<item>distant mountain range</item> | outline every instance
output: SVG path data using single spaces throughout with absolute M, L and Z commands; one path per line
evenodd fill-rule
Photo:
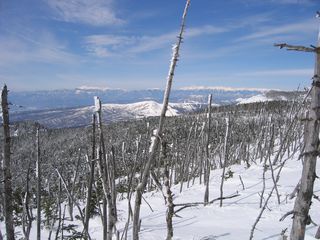
M 29 120 L 38 122 L 43 125 L 53 128 L 58 128 L 82 126 L 89 125 L 92 121 L 92 115 L 94 112 L 94 106 L 88 106 L 90 107 L 67 108 L 48 110 L 38 110 L 18 112 L 13 112 L 10 119 L 14 122 Z M 102 104 L 102 116 L 104 122 L 111 122 L 127 120 L 153 116 L 159 116 L 163 105 L 153 101 L 145 101 L 141 102 L 128 104 Z M 176 104 L 170 104 L 167 111 L 167 116 L 173 116 L 188 112 L 192 112 L 201 108 L 201 104 L 174 103 Z
M 49 127 L 71 127 L 90 124 L 93 110 L 93 97 L 98 95 L 103 104 L 103 113 L 105 122 L 133 119 L 150 116 L 156 116 L 160 115 L 163 95 L 163 90 L 157 89 L 135 90 L 127 91 L 129 90 L 86 87 L 81 87 L 73 90 L 63 90 L 20 92 L 10 92 L 9 99 L 11 103 L 11 122 L 29 120 L 36 121 Z M 190 87 L 171 91 L 170 104 L 168 115 L 175 115 L 198 110 L 207 104 L 208 95 L 212 93 L 214 105 L 221 105 L 239 103 L 246 103 L 258 101 L 279 100 L 290 100 L 302 94 L 301 93 L 259 89 L 232 88 L 216 87 Z

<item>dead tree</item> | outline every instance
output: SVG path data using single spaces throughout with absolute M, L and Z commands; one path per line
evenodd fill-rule
M 84 223 L 85 221 L 84 228 L 84 233 L 87 237 L 88 234 L 89 222 L 91 207 L 89 206 L 91 206 L 90 202 L 92 197 L 92 188 L 94 180 L 95 159 L 96 148 L 95 139 L 96 133 L 95 135 L 96 116 L 97 115 L 93 114 L 92 133 L 92 154 L 90 164 L 90 173 L 88 187 L 87 192 L 87 196 L 85 212 L 85 216 Z
M 171 185 L 169 174 L 169 160 L 167 154 L 167 144 L 164 140 L 161 143 L 161 157 L 164 162 L 164 187 L 163 191 L 165 196 L 165 200 L 167 207 L 166 215 L 167 229 L 167 233 L 166 240 L 171 240 L 173 236 L 173 226 L 172 219 L 174 215 L 174 214 L 173 194 L 170 187 Z
M 223 189 L 225 174 L 225 169 L 228 163 L 228 148 L 227 143 L 228 145 L 229 126 L 229 118 L 226 118 L 226 129 L 224 145 L 224 160 L 222 174 L 221 178 L 220 191 L 220 207 L 222 207 L 223 201 Z
M 107 163 L 107 157 L 104 140 L 102 125 L 102 111 L 101 102 L 99 98 L 95 96 L 95 110 L 97 114 L 99 137 L 100 142 L 99 145 L 99 151 L 98 167 L 102 183 L 104 195 L 108 205 L 108 215 L 107 222 L 108 220 L 107 229 L 107 239 L 110 240 L 112 239 L 112 232 L 115 226 L 117 220 L 117 216 L 115 202 L 115 191 L 115 186 L 113 168 L 113 163 Z M 105 216 L 106 219 L 106 215 Z
M 209 200 L 209 189 L 210 173 L 210 169 L 209 150 L 210 134 L 211 112 L 212 96 L 213 95 L 209 94 L 208 100 L 208 104 L 207 123 L 207 135 L 205 151 L 206 152 L 205 171 L 205 183 L 206 185 L 204 199 L 205 205 L 207 205 Z
M 281 44 L 275 44 L 275 46 L 289 50 L 291 50 L 315 53 L 316 57 L 315 73 L 313 79 L 311 95 L 311 105 L 305 129 L 304 130 L 304 145 L 305 149 L 303 154 L 304 158 L 302 174 L 300 186 L 294 206 L 294 211 L 293 222 L 290 237 L 291 240 L 304 240 L 306 226 L 309 221 L 309 210 L 313 193 L 313 187 L 316 174 L 315 172 L 316 166 L 316 161 L 319 154 L 318 148 L 319 144 L 319 131 L 320 109 L 320 31 L 319 33 L 317 47 L 306 47 L 289 45 L 285 43 Z
M 139 234 L 140 210 L 142 195 L 147 183 L 150 172 L 151 167 L 155 161 L 156 151 L 157 151 L 164 124 L 165 116 L 168 106 L 170 93 L 172 85 L 174 74 L 178 59 L 180 46 L 182 42 L 185 26 L 185 22 L 188 9 L 190 4 L 190 0 L 187 0 L 182 19 L 181 29 L 179 34 L 177 43 L 173 47 L 173 53 L 167 81 L 166 89 L 165 90 L 163 104 L 158 127 L 155 137 L 150 148 L 150 152 L 148 160 L 146 163 L 142 176 L 140 184 L 136 187 L 136 194 L 134 214 L 133 221 L 133 240 L 139 240 Z
M 5 218 L 6 230 L 7 240 L 15 240 L 14 233 L 13 213 L 13 209 L 12 202 L 13 204 L 12 193 L 12 186 L 11 163 L 11 145 L 9 119 L 8 95 L 7 85 L 4 85 L 1 96 L 2 113 L 3 123 L 4 136 L 3 155 L 3 166 L 4 188 L 4 214 Z
M 29 185 L 30 179 L 29 179 L 31 167 L 30 169 L 30 164 L 29 162 L 26 179 L 26 188 L 23 203 L 23 211 L 22 226 L 25 239 L 25 240 L 29 240 L 30 233 L 32 225 L 32 221 L 33 221 L 31 214 L 32 214 L 32 209 L 30 209 L 29 204 L 29 194 L 30 196 L 29 189 Z
M 37 240 L 40 240 L 41 238 L 41 176 L 40 151 L 39 131 L 39 127 L 37 128 L 36 137 L 37 154 L 36 165 L 37 184 Z

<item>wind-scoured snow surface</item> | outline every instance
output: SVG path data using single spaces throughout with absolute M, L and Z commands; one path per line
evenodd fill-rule
M 250 230 L 260 211 L 259 206 L 260 196 L 262 188 L 262 173 L 263 169 L 262 164 L 257 163 L 246 169 L 244 165 L 235 165 L 230 168 L 234 173 L 232 178 L 228 178 L 225 182 L 224 187 L 224 197 L 238 192 L 241 196 L 223 201 L 223 207 L 219 207 L 219 201 L 207 206 L 200 205 L 196 207 L 186 208 L 178 213 L 173 222 L 174 226 L 174 239 L 179 240 L 240 240 L 249 239 Z M 273 194 L 254 234 L 254 239 L 264 240 L 271 239 L 278 239 L 282 230 L 288 228 L 287 235 L 290 232 L 292 220 L 290 215 L 282 222 L 278 221 L 284 214 L 293 209 L 294 200 L 289 200 L 287 196 L 292 192 L 299 180 L 301 173 L 301 161 L 297 160 L 299 154 L 296 154 L 293 158 L 289 159 L 283 167 L 280 179 L 278 183 L 278 189 L 281 196 L 281 204 L 278 205 L 276 195 Z M 152 209 L 142 200 L 141 217 L 142 222 L 140 236 L 140 240 L 161 240 L 165 239 L 166 233 L 166 224 L 165 220 L 166 208 L 163 198 L 159 190 L 144 194 L 145 199 L 150 205 Z M 178 185 L 172 187 L 174 195 L 174 204 L 183 203 L 202 202 L 205 188 L 203 184 L 199 185 L 199 179 L 195 179 L 194 185 L 188 188 L 186 186 L 180 194 Z M 221 176 L 221 170 L 216 170 L 211 172 L 210 183 L 210 200 L 219 197 L 219 187 Z M 117 224 L 117 229 L 122 232 L 127 218 L 127 199 L 122 200 L 118 200 L 118 212 L 119 220 Z M 98 216 L 90 220 L 90 234 L 92 239 L 102 240 L 102 226 L 100 217 Z M 320 204 L 318 200 L 313 200 L 310 213 L 311 218 L 318 224 L 320 221 Z M 273 185 L 270 172 L 268 169 L 266 176 L 266 188 L 264 200 L 266 199 Z M 307 226 L 306 236 L 306 240 L 314 239 L 317 227 L 312 225 Z M 36 225 L 34 222 L 30 239 L 36 239 Z M 315 194 L 317 195 L 320 190 L 319 180 L 315 181 Z M 42 239 L 47 239 L 48 234 L 48 230 L 42 228 Z M 239 174 L 242 178 L 245 186 L 245 190 L 243 190 L 239 178 Z M 130 224 L 128 235 L 128 239 L 131 239 L 132 229 Z M 79 232 L 83 228 L 81 222 L 77 222 Z M 1 231 L 4 232 L 5 225 L 1 222 Z M 21 235 L 21 228 L 17 227 L 16 230 Z M 131 202 L 134 206 L 134 195 Z M 65 224 L 72 223 L 65 220 Z M 276 173 L 280 168 L 275 168 Z

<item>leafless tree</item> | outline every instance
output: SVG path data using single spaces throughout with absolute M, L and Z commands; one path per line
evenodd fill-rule
M 158 128 L 156 132 L 156 135 L 150 148 L 150 154 L 147 162 L 143 171 L 142 178 L 140 183 L 136 189 L 136 194 L 134 214 L 133 221 L 133 239 L 138 240 L 139 238 L 140 209 L 142 196 L 144 189 L 145 189 L 150 172 L 151 167 L 155 160 L 156 151 L 157 151 L 160 139 L 160 137 L 162 134 L 166 112 L 168 107 L 170 93 L 176 66 L 178 61 L 179 53 L 180 46 L 182 42 L 185 25 L 186 16 L 190 5 L 190 0 L 187 0 L 182 19 L 181 29 L 179 34 L 177 43 L 173 47 L 173 53 L 171 63 L 167 80 L 167 83 L 164 95 L 163 105 L 160 117 L 159 122 Z
M 1 96 L 2 113 L 3 123 L 4 136 L 3 153 L 3 166 L 4 188 L 4 213 L 6 226 L 6 230 L 7 240 L 15 240 L 14 231 L 13 213 L 13 209 L 12 202 L 13 204 L 12 191 L 12 186 L 11 163 L 11 147 L 9 114 L 8 101 L 8 92 L 7 87 L 8 86 L 4 85 Z
M 298 192 L 295 202 L 294 207 L 293 223 L 290 235 L 291 240 L 304 240 L 306 226 L 309 221 L 309 211 L 313 194 L 313 188 L 316 175 L 316 164 L 318 153 L 319 134 L 320 106 L 320 35 L 319 31 L 317 47 L 313 47 L 295 46 L 284 43 L 282 44 L 275 44 L 275 46 L 289 50 L 308 52 L 315 53 L 316 57 L 316 61 L 311 94 L 311 105 L 307 117 L 308 120 L 304 130 L 304 151 L 303 155 L 304 157 L 302 175 Z

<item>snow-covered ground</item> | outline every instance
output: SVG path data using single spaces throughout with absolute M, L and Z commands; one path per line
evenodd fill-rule
M 212 240 L 216 239 L 221 240 L 249 239 L 250 230 L 260 211 L 259 207 L 259 203 L 262 186 L 262 164 L 254 164 L 246 170 L 245 165 L 234 165 L 229 168 L 234 172 L 233 177 L 226 180 L 224 186 L 224 197 L 238 192 L 241 196 L 223 201 L 223 207 L 219 207 L 218 201 L 208 206 L 199 206 L 187 208 L 179 212 L 177 217 L 174 217 L 174 239 L 189 240 Z M 254 239 L 278 239 L 282 230 L 288 228 L 287 233 L 290 232 L 292 219 L 290 215 L 282 222 L 278 221 L 284 214 L 293 209 L 294 199 L 290 201 L 287 197 L 293 190 L 298 182 L 301 174 L 301 161 L 297 160 L 298 154 L 291 159 L 287 161 L 282 171 L 278 185 L 278 189 L 281 195 L 281 204 L 278 205 L 275 193 L 271 198 L 267 208 L 258 224 L 254 234 Z M 162 196 L 159 190 L 144 194 L 144 197 L 153 210 L 152 212 L 146 202 L 142 201 L 141 215 L 142 222 L 140 235 L 140 239 L 147 240 L 161 240 L 165 239 L 166 233 L 166 224 L 165 219 L 166 207 Z M 183 193 L 179 193 L 179 186 L 173 186 L 172 189 L 175 195 L 174 203 L 183 203 L 202 202 L 205 189 L 203 185 L 199 185 L 199 179 L 195 179 L 194 185 L 188 188 L 184 185 Z M 210 183 L 210 200 L 219 197 L 219 191 L 221 170 L 216 170 L 211 172 Z M 117 227 L 119 231 L 123 231 L 127 216 L 127 200 L 118 200 L 118 212 L 119 220 Z M 102 240 L 102 227 L 100 217 L 96 217 L 90 221 L 90 234 L 92 239 Z M 311 217 L 314 222 L 320 223 L 320 202 L 314 199 L 311 208 Z M 264 195 L 266 199 L 273 185 L 271 178 L 270 171 L 268 171 L 266 176 L 267 180 L 267 187 Z M 307 228 L 306 239 L 312 239 L 316 232 L 317 228 L 311 224 Z M 315 181 L 315 194 L 318 194 L 320 190 L 319 180 Z M 44 229 L 42 233 L 42 239 L 47 239 L 48 231 Z M 34 223 L 31 240 L 35 237 L 36 227 Z M 240 175 L 244 183 L 245 190 L 243 190 L 239 177 Z M 131 239 L 132 230 L 130 225 L 128 235 L 129 239 Z M 1 226 L 1 231 L 4 232 L 4 224 L 2 221 Z M 18 235 L 22 236 L 21 228 L 15 228 L 21 233 Z M 78 222 L 80 232 L 82 228 L 82 224 Z M 134 204 L 134 196 L 131 203 Z M 67 220 L 64 224 L 68 224 Z

